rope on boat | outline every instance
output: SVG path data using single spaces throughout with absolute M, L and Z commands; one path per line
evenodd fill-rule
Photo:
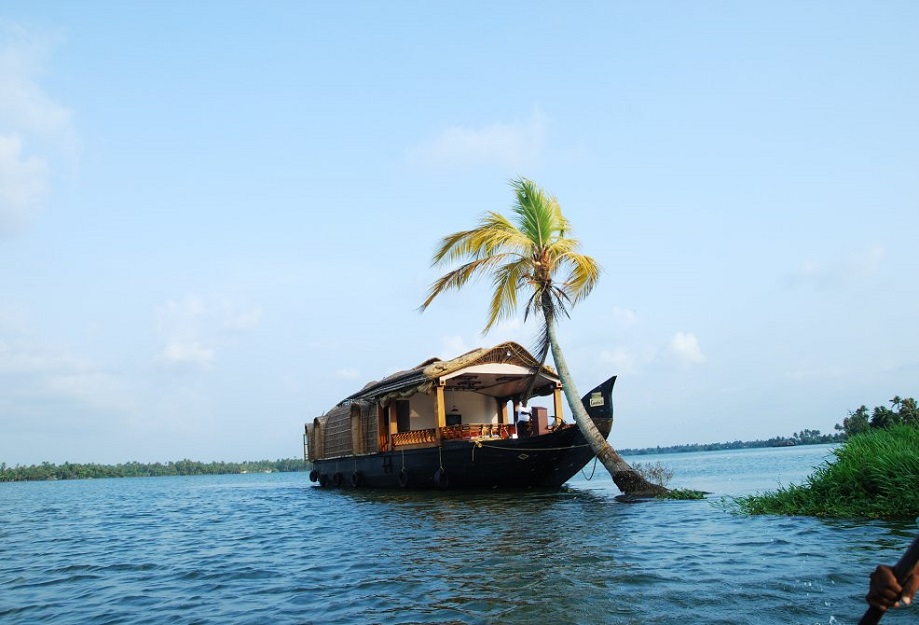
M 474 456 L 475 454 L 475 450 L 478 446 L 478 448 L 484 447 L 480 440 L 472 440 L 471 455 L 471 460 L 474 464 L 475 460 Z
M 444 472 L 444 469 L 442 461 L 442 447 L 438 447 L 439 457 L 439 469 Z
M 563 447 L 552 447 L 530 448 L 516 447 L 512 448 L 495 445 L 490 445 L 484 444 L 479 441 L 473 441 L 475 447 L 484 447 L 509 451 L 539 452 L 546 451 L 561 451 L 586 447 L 590 444 L 574 445 Z
M 472 440 L 472 462 L 475 462 L 475 449 L 484 447 L 499 450 L 517 452 L 538 452 L 563 451 L 580 448 L 589 447 L 589 444 L 573 445 L 562 447 L 529 448 L 517 447 L 511 448 L 498 445 L 491 445 L 485 444 L 478 440 Z
M 599 457 L 595 456 L 592 471 L 590 477 L 587 477 L 584 473 L 583 467 L 580 471 L 582 475 L 587 481 L 591 481 L 593 479 L 595 472 L 597 464 L 598 458 Z

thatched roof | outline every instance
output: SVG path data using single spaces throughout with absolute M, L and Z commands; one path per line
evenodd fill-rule
M 537 383 L 537 387 L 554 386 L 558 378 L 554 370 L 548 366 L 541 367 L 537 359 L 516 342 L 506 342 L 490 348 L 479 348 L 449 360 L 443 360 L 436 358 L 429 359 L 414 368 L 393 374 L 380 381 L 370 383 L 360 390 L 344 399 L 341 403 L 357 400 L 374 400 L 386 403 L 394 397 L 403 397 L 419 392 L 429 392 L 436 380 L 481 365 L 513 365 L 525 369 L 531 374 L 538 371 L 542 382 Z M 530 377 L 521 374 L 516 377 L 522 380 Z

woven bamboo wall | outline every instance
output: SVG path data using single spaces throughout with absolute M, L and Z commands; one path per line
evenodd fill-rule
M 362 407 L 362 413 L 361 418 L 362 422 L 363 448 L 365 453 L 377 453 L 379 449 L 378 422 L 378 409 L 376 404 L 364 404 Z
M 335 409 L 328 414 L 328 419 L 325 424 L 324 433 L 324 449 L 323 458 L 333 458 L 353 455 L 353 442 L 350 424 L 350 410 L 348 406 L 344 406 Z
M 361 403 L 356 402 L 334 408 L 318 420 L 322 422 L 321 427 L 310 432 L 310 442 L 309 449 L 312 459 L 324 459 L 346 457 L 355 455 L 355 443 L 361 453 L 375 453 L 379 451 L 377 404 Z

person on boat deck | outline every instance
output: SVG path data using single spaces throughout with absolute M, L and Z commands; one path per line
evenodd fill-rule
M 528 436 L 530 433 L 530 412 L 528 408 L 523 408 L 518 412 L 517 427 L 517 431 L 520 436 Z
M 902 604 L 907 606 L 911 603 L 916 592 L 919 587 L 919 566 L 914 568 L 902 586 L 898 582 L 890 566 L 878 565 L 870 575 L 869 591 L 865 600 L 872 606 L 884 611 L 891 607 L 898 607 Z

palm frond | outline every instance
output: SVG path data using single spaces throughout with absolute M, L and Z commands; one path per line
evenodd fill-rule
M 496 322 L 513 316 L 517 309 L 517 299 L 519 287 L 523 275 L 529 271 L 530 265 L 527 259 L 516 259 L 504 264 L 495 271 L 492 282 L 494 289 L 489 309 L 489 317 L 483 333 L 487 333 Z
M 449 290 L 460 289 L 472 279 L 486 273 L 495 265 L 502 261 L 503 256 L 492 256 L 473 260 L 445 274 L 435 281 L 429 289 L 428 296 L 419 308 L 422 312 L 429 306 L 438 295 Z
M 562 263 L 568 275 L 563 281 L 565 291 L 570 295 L 572 304 L 576 304 L 588 296 L 596 285 L 603 269 L 592 257 L 581 254 L 572 254 L 565 255 Z
M 532 181 L 524 178 L 518 178 L 511 183 L 515 191 L 516 200 L 512 210 L 516 217 L 517 227 L 521 232 L 527 236 L 535 247 L 543 247 L 548 245 L 555 239 L 563 235 L 567 222 L 562 215 L 559 205 L 554 196 L 549 196 Z
M 551 267 L 550 272 L 557 277 L 556 284 L 560 284 L 569 294 L 573 303 L 577 303 L 590 293 L 599 279 L 602 269 L 596 260 L 579 252 L 580 243 L 576 238 L 559 238 L 546 248 L 546 258 Z
M 518 234 L 514 226 L 506 217 L 494 212 L 488 212 L 481 216 L 477 227 L 469 230 L 460 231 L 446 236 L 442 239 L 432 258 L 431 266 L 455 262 L 467 258 L 482 258 L 510 245 Z
M 473 279 L 491 272 L 493 289 L 486 326 L 483 332 L 487 332 L 500 320 L 516 313 L 519 291 L 529 289 L 533 290 L 524 307 L 524 320 L 534 313 L 546 324 L 554 323 L 561 314 L 568 315 L 568 308 L 586 297 L 596 285 L 601 269 L 594 259 L 579 252 L 580 242 L 568 236 L 572 224 L 564 217 L 556 197 L 547 194 L 530 179 L 518 178 L 510 182 L 516 196 L 512 208 L 513 220 L 491 210 L 481 215 L 475 228 L 450 234 L 442 239 L 432 258 L 432 266 L 462 264 L 448 272 L 433 283 L 420 310 L 425 310 L 437 296 L 446 291 L 460 288 Z

